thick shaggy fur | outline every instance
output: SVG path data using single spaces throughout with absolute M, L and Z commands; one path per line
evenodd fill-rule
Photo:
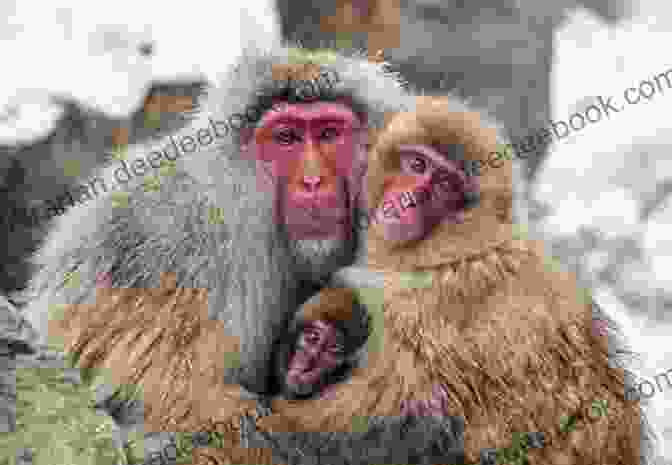
M 369 354 L 368 365 L 335 390 L 335 399 L 300 402 L 276 402 L 277 416 L 262 419 L 262 424 L 316 431 L 349 431 L 354 416 L 400 416 L 402 400 L 431 399 L 433 384 L 440 383 L 448 390 L 450 415 L 465 417 L 465 450 L 468 462 L 478 461 L 480 449 L 509 447 L 513 432 L 544 432 L 547 446 L 529 452 L 530 463 L 549 465 L 573 464 L 626 465 L 651 462 L 651 434 L 638 402 L 624 399 L 625 382 L 623 369 L 610 365 L 616 358 L 606 338 L 592 334 L 592 306 L 583 296 L 573 276 L 549 266 L 539 243 L 514 238 L 511 220 L 511 161 L 503 159 L 501 167 L 490 167 L 481 174 L 481 204 L 468 211 L 463 224 L 442 223 L 427 238 L 414 245 L 393 249 L 377 235 L 375 226 L 369 230 L 366 264 L 385 275 L 382 351 Z M 415 112 L 397 115 L 388 125 L 371 154 L 367 180 L 370 207 L 378 205 L 383 193 L 382 180 L 399 169 L 395 148 L 400 144 L 464 144 L 466 158 L 484 160 L 496 149 L 497 135 L 476 113 L 461 111 L 446 99 L 419 98 Z M 426 271 L 434 277 L 431 289 L 412 289 L 402 286 L 396 272 Z M 591 402 L 602 399 L 608 402 L 608 415 L 598 419 L 590 419 Z M 579 420 L 576 430 L 567 434 L 559 431 L 562 415 L 575 416 Z
M 236 463 L 272 463 L 270 449 L 239 447 L 239 419 L 244 414 L 255 415 L 256 400 L 241 398 L 240 387 L 224 377 L 237 364 L 239 341 L 234 337 L 226 337 L 222 322 L 207 318 L 208 291 L 204 289 L 176 288 L 174 274 L 164 275 L 161 287 L 157 289 L 99 289 L 95 306 L 83 304 L 68 306 L 61 319 L 50 322 L 50 334 L 62 336 L 67 341 L 66 352 L 77 355 L 80 368 L 103 368 L 116 386 L 128 385 L 141 387 L 141 399 L 123 399 L 127 401 L 140 401 L 144 409 L 143 430 L 147 433 L 168 431 L 174 432 L 216 431 L 223 434 L 225 449 L 213 451 L 205 448 L 195 449 L 195 463 L 210 463 L 204 458 L 213 453 L 220 460 L 229 459 Z
M 66 305 L 66 347 L 82 360 L 82 367 L 108 367 L 118 383 L 138 384 L 144 390 L 146 430 L 195 431 L 214 419 L 233 426 L 246 403 L 240 403 L 238 384 L 256 392 L 264 392 L 272 369 L 272 349 L 298 305 L 316 290 L 306 269 L 324 276 L 353 261 L 355 244 L 345 243 L 327 258 L 318 245 L 300 244 L 306 251 L 302 259 L 275 220 L 276 193 L 260 188 L 255 159 L 240 154 L 240 132 L 234 129 L 208 146 L 198 146 L 194 153 L 177 155 L 170 140 L 164 139 L 128 148 L 128 163 L 161 149 L 176 161 L 177 174 L 161 177 L 159 191 L 146 191 L 142 177 L 134 177 L 118 189 L 129 193 L 127 206 L 114 206 L 116 162 L 97 173 L 108 187 L 106 192 L 58 217 L 44 245 L 33 258 L 34 272 L 29 288 L 16 299 L 25 303 L 24 312 L 44 343 L 47 339 L 51 307 L 58 304 Z M 250 50 L 203 96 L 189 126 L 172 136 L 175 141 L 210 127 L 210 119 L 223 123 L 233 114 L 244 115 L 246 107 L 268 111 L 273 97 L 295 94 L 290 85 L 280 85 L 273 75 L 275 66 L 288 63 L 292 54 L 286 46 L 266 51 Z M 323 67 L 337 77 L 332 89 L 324 88 L 323 99 L 347 98 L 355 111 L 365 116 L 369 127 L 382 127 L 385 115 L 399 111 L 411 103 L 397 76 L 360 56 L 336 56 Z M 117 294 L 106 295 L 95 286 L 100 273 L 108 273 Z M 164 273 L 175 273 L 174 291 L 154 291 Z M 137 416 L 123 411 L 123 405 L 112 413 L 125 429 Z M 211 222 L 209 212 L 211 207 L 223 209 L 223 222 Z M 240 368 L 233 368 L 226 363 L 238 347 Z M 204 313 L 215 322 L 196 318 Z M 263 463 L 251 457 L 248 463 Z
M 453 430 L 434 432 L 435 422 L 405 422 L 395 421 L 380 423 L 362 438 L 355 435 L 335 437 L 327 434 L 285 434 L 282 427 L 261 428 L 262 433 L 266 433 L 267 441 L 246 445 L 240 444 L 240 420 L 243 415 L 257 416 L 255 400 L 242 397 L 240 387 L 222 375 L 231 371 L 230 365 L 235 365 L 238 339 L 223 335 L 223 323 L 207 318 L 207 289 L 176 288 L 174 275 L 165 275 L 161 287 L 157 289 L 99 289 L 96 305 L 74 305 L 67 307 L 61 319 L 50 321 L 49 335 L 65 338 L 66 352 L 77 355 L 80 368 L 102 368 L 116 386 L 128 385 L 141 387 L 140 398 L 119 399 L 141 409 L 133 413 L 143 419 L 142 426 L 145 433 L 206 431 L 220 433 L 222 441 L 221 447 L 200 447 L 194 450 L 193 465 L 228 464 L 269 464 L 294 463 L 291 458 L 300 453 L 309 457 L 339 457 L 338 461 L 329 462 L 353 465 L 375 463 L 367 458 L 374 451 L 382 449 L 386 455 L 377 458 L 385 462 L 401 457 L 389 444 L 406 444 L 404 451 L 415 446 L 418 456 L 430 459 L 437 442 L 454 437 Z M 357 338 L 359 345 L 368 327 L 361 312 L 350 315 L 354 296 L 339 291 L 331 298 L 321 299 L 327 304 L 318 308 L 309 301 L 299 312 L 302 319 L 323 319 L 348 328 L 348 335 Z M 147 450 L 145 459 L 152 457 Z
M 115 207 L 112 200 L 116 163 L 98 172 L 109 190 L 87 203 L 75 206 L 57 220 L 45 244 L 34 257 L 35 273 L 26 292 L 17 299 L 30 302 L 24 311 L 32 325 L 45 339 L 49 308 L 53 304 L 96 304 L 95 284 L 98 273 L 110 273 L 114 287 L 157 288 L 162 272 L 175 272 L 178 287 L 209 289 L 208 305 L 210 317 L 226 322 L 230 335 L 240 337 L 242 376 L 250 388 L 262 390 L 270 369 L 272 345 L 284 324 L 306 294 L 301 286 L 301 265 L 280 227 L 274 220 L 276 193 L 260 187 L 255 159 L 240 154 L 240 131 L 233 130 L 212 144 L 176 158 L 177 175 L 162 178 L 158 192 L 146 192 L 142 177 L 134 177 L 119 189 L 129 193 L 128 207 Z M 212 88 L 199 100 L 199 109 L 190 125 L 173 136 L 176 142 L 184 136 L 195 136 L 197 130 L 210 128 L 210 119 L 224 123 L 232 114 L 245 115 L 245 108 L 260 108 L 264 113 L 271 105 L 269 97 L 287 95 L 287 90 L 273 78 L 274 66 L 288 63 L 292 54 L 287 47 L 266 51 L 248 50 L 222 78 L 220 85 Z M 361 57 L 346 57 L 333 54 L 333 60 L 323 66 L 338 78 L 331 91 L 325 87 L 323 99 L 343 97 L 350 100 L 355 110 L 365 115 L 370 127 L 381 127 L 385 115 L 407 106 L 407 94 L 396 76 L 385 71 L 382 65 L 370 63 Z M 170 140 L 162 139 L 148 144 L 129 148 L 128 163 L 162 149 L 175 159 L 175 150 Z M 325 275 L 352 261 L 353 253 L 347 245 L 321 264 L 320 274 Z M 209 208 L 221 208 L 224 213 L 223 223 L 209 222 Z M 64 275 L 68 272 L 77 273 L 79 286 L 65 287 Z

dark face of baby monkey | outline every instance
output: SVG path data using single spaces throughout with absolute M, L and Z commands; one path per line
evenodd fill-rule
M 325 388 L 347 378 L 353 368 L 357 363 L 370 331 L 370 322 L 365 308 L 354 300 L 343 302 L 343 294 L 352 292 L 344 289 L 333 289 L 328 292 L 319 294 L 305 304 L 290 327 L 287 337 L 278 352 L 277 374 L 283 395 L 289 399 L 300 399 L 312 397 L 323 392 Z M 310 314 L 310 308 L 316 308 L 318 301 L 334 300 L 321 308 L 321 315 Z M 335 314 L 333 309 L 342 305 L 338 312 L 348 311 L 349 315 Z

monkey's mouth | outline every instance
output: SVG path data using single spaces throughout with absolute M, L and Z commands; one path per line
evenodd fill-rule
M 304 238 L 327 237 L 340 236 L 347 232 L 350 223 L 348 214 L 346 209 L 342 208 L 330 209 L 332 208 L 322 208 L 315 206 L 310 206 L 304 209 L 297 209 L 286 215 L 285 219 L 285 223 L 292 238 Z
M 398 244 L 404 244 L 424 239 L 435 227 L 444 222 L 459 223 L 464 222 L 465 205 L 456 193 L 452 193 L 441 199 L 434 199 L 423 204 L 415 201 L 410 205 L 406 205 L 400 200 L 405 195 L 407 200 L 411 193 L 405 192 L 400 196 L 393 195 L 386 197 L 376 212 L 375 222 L 379 224 L 386 241 Z
M 292 370 L 288 371 L 288 380 L 295 394 L 300 395 L 306 395 L 313 392 L 315 380 L 319 379 L 320 369 L 317 367 L 312 369 Z
M 312 393 L 312 387 L 308 384 L 298 384 L 300 385 L 295 385 L 294 392 L 295 395 L 304 397 L 307 396 Z

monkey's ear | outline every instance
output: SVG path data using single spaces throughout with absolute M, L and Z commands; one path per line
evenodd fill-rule
M 367 339 L 371 330 L 370 316 L 365 305 L 361 303 L 355 291 L 348 288 L 325 288 L 315 295 L 302 305 L 296 313 L 290 325 L 291 332 L 295 331 L 301 326 L 307 323 L 320 320 L 334 324 L 345 333 L 346 338 L 353 344 L 349 347 L 357 347 L 363 344 Z

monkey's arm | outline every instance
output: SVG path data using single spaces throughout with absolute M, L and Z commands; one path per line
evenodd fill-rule
M 28 291 L 22 296 L 27 304 L 23 311 L 39 335 L 39 342 L 51 344 L 73 356 L 80 368 L 103 368 L 109 382 L 98 394 L 99 405 L 113 417 L 124 432 L 142 425 L 147 430 L 165 431 L 156 415 L 166 406 L 164 412 L 175 417 L 190 408 L 189 396 L 198 391 L 198 384 L 207 379 L 217 386 L 209 399 L 223 399 L 230 394 L 233 400 L 240 389 L 235 384 L 240 362 L 237 338 L 228 337 L 221 323 L 208 318 L 208 304 L 211 298 L 203 293 L 203 289 L 176 289 L 173 276 L 171 290 L 157 291 L 153 274 L 144 274 L 134 268 L 141 264 L 124 254 L 129 250 L 124 246 L 132 237 L 141 242 L 146 239 L 134 208 L 114 205 L 110 198 L 101 197 L 75 208 L 56 220 L 55 228 L 34 260 L 38 268 Z M 122 385 L 136 385 L 145 389 L 141 404 L 112 396 Z M 106 275 L 113 288 L 102 288 L 100 275 Z M 239 404 L 233 401 L 219 404 L 232 409 Z M 202 393 L 194 396 L 200 402 L 208 398 Z M 167 399 L 160 396 L 162 388 L 170 394 Z M 175 385 L 177 380 L 188 380 L 182 387 Z M 193 353 L 191 358 L 184 357 L 185 353 Z M 131 285 L 138 288 L 120 288 Z
M 256 447 L 264 445 L 273 449 L 275 458 L 289 463 L 307 463 L 310 457 L 321 459 L 328 463 L 348 465 L 372 465 L 377 463 L 432 464 L 464 464 L 464 420 L 460 417 L 442 417 L 430 416 L 410 416 L 371 417 L 363 419 L 362 430 L 349 432 L 331 432 L 327 431 L 313 432 L 294 432 L 285 428 L 280 428 L 270 431 L 262 427 L 255 432 L 257 440 Z
M 339 457 L 335 463 L 354 464 L 387 463 L 463 463 L 463 423 L 458 418 L 445 416 L 443 410 L 436 416 L 410 409 L 406 414 L 380 417 L 359 417 L 366 425 L 366 432 L 356 433 L 358 426 L 351 423 L 358 420 L 351 412 L 360 412 L 356 406 L 366 409 L 368 396 L 363 394 L 362 403 L 356 402 L 355 395 L 373 391 L 366 383 L 372 380 L 361 374 L 366 371 L 366 361 L 360 366 L 355 366 L 355 371 L 360 373 L 359 377 L 329 386 L 338 397 L 332 403 L 332 398 L 303 401 L 276 401 L 271 415 L 259 420 L 258 425 L 248 424 L 257 440 L 270 446 L 279 459 L 290 461 L 295 460 L 297 456 L 325 457 Z M 360 329 L 360 339 L 356 346 L 363 345 L 370 332 L 370 316 L 354 292 L 347 288 L 330 288 L 318 293 L 301 307 L 290 326 L 291 335 L 302 322 L 315 320 L 332 321 L 338 316 L 343 320 L 347 314 L 352 325 Z M 361 279 L 366 270 L 355 270 L 339 283 L 345 284 L 347 279 L 356 279 L 357 284 L 361 285 Z M 333 413 L 339 408 L 342 415 L 314 415 L 315 410 L 327 408 Z M 375 273 L 367 273 L 374 278 L 368 281 L 375 286 L 375 278 L 383 278 Z M 356 308 L 352 314 L 343 310 L 352 307 Z M 350 422 L 349 428 L 342 425 L 341 421 Z M 329 426 L 335 426 L 336 433 L 326 433 L 332 430 Z M 356 394 L 349 398 L 348 393 Z

